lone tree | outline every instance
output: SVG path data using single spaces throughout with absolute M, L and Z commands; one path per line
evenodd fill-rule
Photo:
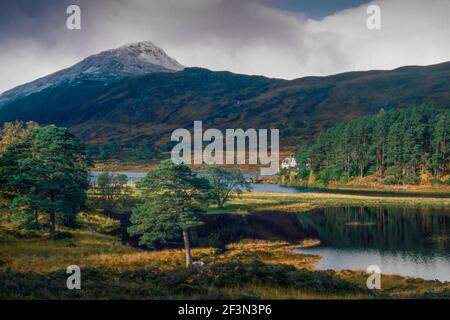
M 204 165 L 201 170 L 201 175 L 207 179 L 211 185 L 210 193 L 212 198 L 216 203 L 219 208 L 223 208 L 225 202 L 234 196 L 240 196 L 243 191 L 250 191 L 251 189 L 249 182 L 245 178 L 239 168 L 234 167 L 232 168 L 227 168 L 217 165 Z
M 9 199 L 13 207 L 26 215 L 32 212 L 36 214 L 40 212 L 46 214 L 50 225 L 49 229 L 51 238 L 55 238 L 57 220 L 69 225 L 73 224 L 77 213 L 84 203 L 88 186 L 88 165 L 83 144 L 65 128 L 52 125 L 32 129 L 21 139 L 9 146 L 0 157 L 0 182 L 3 194 Z
M 147 174 L 144 178 L 139 181 L 138 186 L 141 190 L 144 202 L 136 207 L 133 211 L 131 217 L 132 226 L 128 228 L 129 235 L 140 235 L 140 243 L 149 247 L 153 247 L 156 241 L 164 243 L 169 239 L 174 238 L 182 234 L 185 248 L 186 258 L 186 267 L 189 268 L 192 263 L 189 234 L 189 230 L 201 224 L 200 213 L 204 211 L 201 204 L 206 202 L 208 198 L 209 184 L 207 180 L 198 176 L 188 167 L 184 164 L 175 164 L 170 160 L 166 160 L 161 162 L 157 168 Z

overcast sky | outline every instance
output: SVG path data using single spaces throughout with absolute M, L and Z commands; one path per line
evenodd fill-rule
M 0 92 L 69 66 L 94 53 L 132 42 L 150 40 L 184 65 L 289 79 L 312 75 L 326 75 L 353 70 L 390 69 L 406 65 L 426 65 L 450 61 L 450 0 L 380 0 L 376 1 L 352 0 L 130 0 L 0 0 Z M 66 26 L 66 9 L 69 4 L 77 4 L 81 7 L 82 30 L 68 30 Z M 367 8 L 371 3 L 381 7 L 381 30 L 368 30 L 366 26 Z

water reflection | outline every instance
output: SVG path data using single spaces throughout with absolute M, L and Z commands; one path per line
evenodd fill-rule
M 315 265 L 319 269 L 332 269 L 336 270 L 351 269 L 364 270 L 370 265 L 378 265 L 383 273 L 390 274 L 396 274 L 432 280 L 450 281 L 450 213 L 448 209 L 424 208 L 360 208 L 351 207 L 347 208 L 331 208 L 320 210 L 303 215 L 298 215 L 298 219 L 304 230 L 315 230 L 322 242 L 321 246 L 308 249 L 297 250 L 297 252 L 320 255 L 322 259 Z
M 205 224 L 192 231 L 192 242 L 194 246 L 209 246 L 225 248 L 226 244 L 246 239 L 281 240 L 295 243 L 306 238 L 317 238 L 321 240 L 321 245 L 313 248 L 297 250 L 297 252 L 320 255 L 322 259 L 316 265 L 318 269 L 350 269 L 365 270 L 370 265 L 378 265 L 382 272 L 427 279 L 437 279 L 443 281 L 450 281 L 450 208 L 411 208 L 379 207 L 370 208 L 362 207 L 343 207 L 316 210 L 308 213 L 293 214 L 268 212 L 245 215 L 211 214 L 204 216 Z M 138 238 L 128 238 L 126 227 L 129 223 L 129 215 L 119 215 L 122 221 L 124 241 L 137 245 Z M 182 239 L 173 239 L 168 245 L 182 247 Z
M 265 192 L 289 194 L 298 193 L 325 193 L 336 194 L 359 195 L 372 196 L 377 197 L 381 196 L 386 197 L 397 197 L 400 195 L 404 197 L 443 198 L 450 199 L 450 194 L 446 193 L 420 193 L 416 192 L 412 193 L 404 192 L 398 193 L 400 192 L 379 191 L 373 190 L 342 190 L 320 189 L 285 187 L 275 184 L 259 184 L 251 183 L 252 192 Z M 146 175 L 146 172 L 123 171 L 119 171 L 115 172 L 110 172 L 114 175 L 121 174 L 128 176 L 128 183 L 132 185 L 136 183 Z M 90 178 L 91 183 L 95 183 L 100 171 L 92 171 Z M 255 177 L 255 174 L 245 173 L 244 176 L 247 179 L 251 179 Z
M 348 207 L 344 208 L 329 208 L 313 211 L 307 214 L 301 214 L 297 216 L 303 230 L 313 230 L 317 232 L 323 246 L 360 249 L 377 249 L 381 251 L 419 253 L 423 255 L 448 255 L 450 248 L 450 214 L 449 210 L 433 208 L 391 208 L 379 207 L 375 208 L 355 207 Z
M 296 214 L 276 213 L 263 213 L 244 216 L 228 215 L 206 215 L 206 224 L 194 233 L 195 243 L 199 245 L 223 247 L 225 244 L 247 238 L 296 242 L 306 238 L 317 238 L 321 240 L 321 245 L 313 248 L 295 250 L 299 252 L 319 255 L 323 258 L 315 265 L 319 269 L 329 269 L 340 270 L 345 269 L 364 270 L 370 265 L 378 265 L 383 273 L 396 274 L 433 280 L 450 281 L 450 209 L 427 208 L 343 207 L 317 210 L 307 213 Z

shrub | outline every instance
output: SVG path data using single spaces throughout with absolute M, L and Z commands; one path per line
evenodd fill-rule
M 41 236 L 41 232 L 34 230 L 23 229 L 21 228 L 22 229 L 17 229 L 12 232 L 13 236 L 18 238 L 27 239 L 39 238 Z
M 73 236 L 72 233 L 68 232 L 58 231 L 60 232 L 56 232 L 54 238 L 56 240 L 70 239 L 74 237 Z
M 398 184 L 398 180 L 396 178 L 390 177 L 385 179 L 384 178 L 383 184 L 386 185 L 393 185 Z
M 406 176 L 401 178 L 400 181 L 401 183 L 406 184 L 417 184 L 417 176 L 413 175 L 409 175 L 411 176 Z
M 318 176 L 318 180 L 326 184 L 331 181 L 339 181 L 340 177 L 341 177 L 341 173 L 337 171 L 333 170 L 324 170 L 320 172 Z
M 438 186 L 443 184 L 443 183 L 440 179 L 436 178 L 433 178 L 431 181 L 432 184 L 434 185 L 438 185 Z
M 82 228 L 86 228 L 100 233 L 107 234 L 117 234 L 120 227 L 120 221 L 116 220 L 100 214 L 94 213 L 83 212 L 78 215 L 78 221 L 77 219 L 78 226 Z
M 340 178 L 339 181 L 341 183 L 347 183 L 351 180 L 347 177 L 344 176 Z

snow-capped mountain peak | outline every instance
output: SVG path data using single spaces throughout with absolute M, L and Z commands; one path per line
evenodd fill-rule
M 107 50 L 90 56 L 78 63 L 72 66 L 26 84 L 16 87 L 0 95 L 0 106 L 17 98 L 29 95 L 42 90 L 48 87 L 55 86 L 63 82 L 71 83 L 87 79 L 109 82 L 113 82 L 126 77 L 136 76 L 160 72 L 176 72 L 184 69 L 184 67 L 174 59 L 168 56 L 166 52 L 149 41 L 128 44 L 115 49 Z
M 168 69 L 168 70 L 179 71 L 185 68 L 174 59 L 168 56 L 165 51 L 155 45 L 149 41 L 144 42 L 138 42 L 125 45 L 114 50 L 110 50 L 106 52 L 120 56 L 124 54 L 131 57 L 134 57 L 144 62 L 153 64 L 161 66 Z

